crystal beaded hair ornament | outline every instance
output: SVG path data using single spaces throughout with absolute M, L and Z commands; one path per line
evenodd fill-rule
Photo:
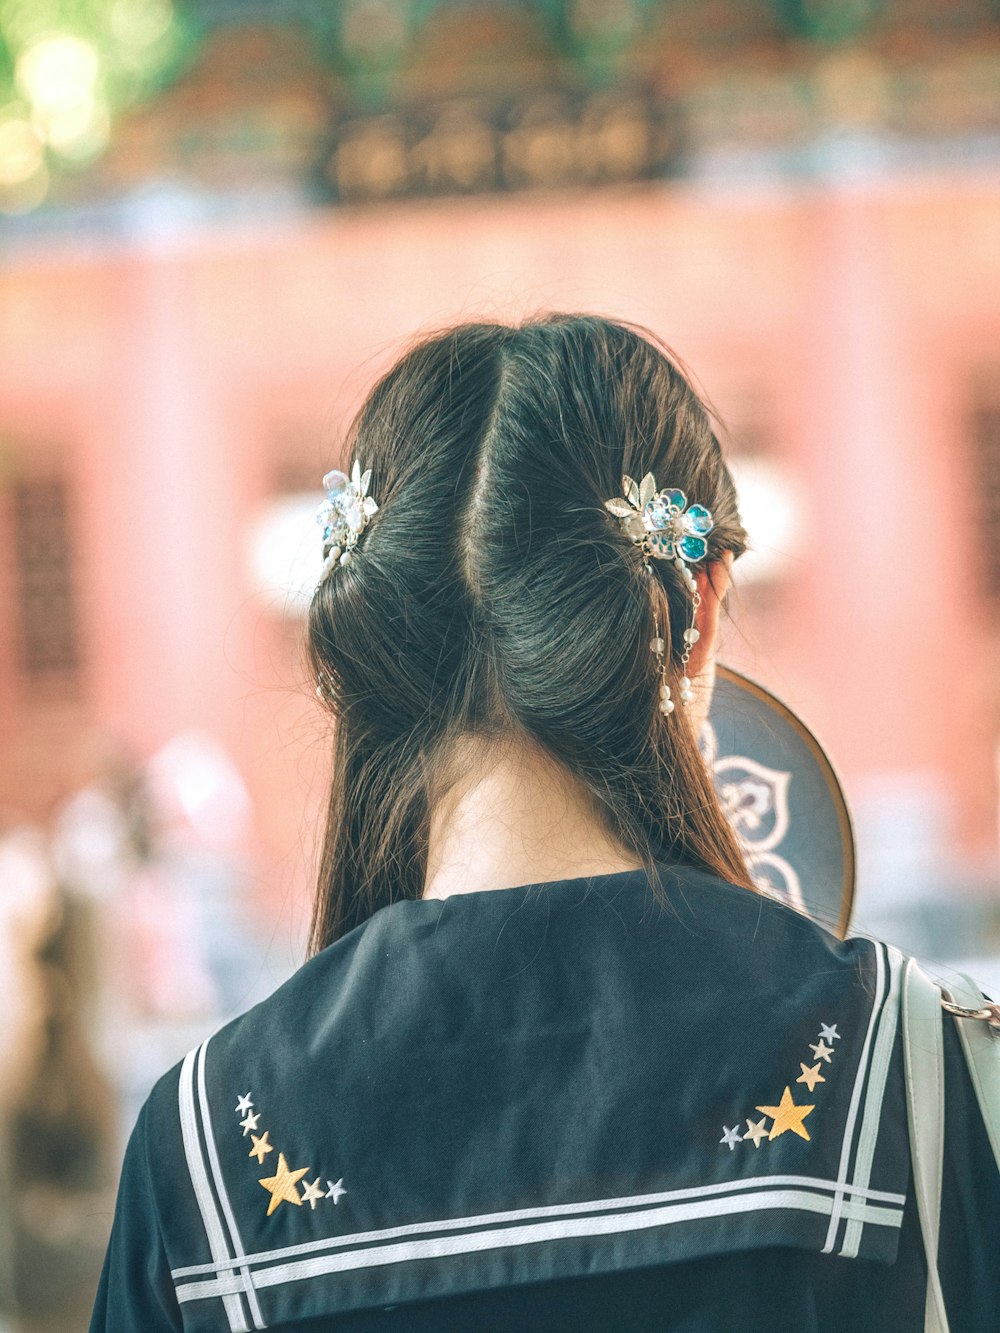
M 651 557 L 673 561 L 684 580 L 691 596 L 692 608 L 691 626 L 684 631 L 684 648 L 681 658 L 682 675 L 680 693 L 681 704 L 688 705 L 694 697 L 686 671 L 693 647 L 700 637 L 696 624 L 697 612 L 702 600 L 696 582 L 689 566 L 703 559 L 708 551 L 707 537 L 714 527 L 713 515 L 706 507 L 696 504 L 688 505 L 686 493 L 673 487 L 657 491 L 654 475 L 647 472 L 639 485 L 627 474 L 622 477 L 623 498 L 615 497 L 604 501 L 605 507 L 620 520 L 626 534 L 642 549 L 646 574 L 652 574 Z M 654 613 L 654 636 L 649 648 L 657 656 L 660 679 L 660 710 L 665 715 L 672 714 L 674 707 L 668 682 L 664 640 L 660 635 L 659 614 L 657 609 Z
M 378 510 L 378 503 L 367 493 L 372 469 L 361 472 L 360 464 L 356 459 L 350 476 L 336 469 L 324 475 L 323 484 L 328 497 L 317 508 L 316 519 L 323 531 L 324 559 L 320 580 L 321 584 L 338 564 L 346 564 L 350 558 L 354 547 L 372 515 Z
M 379 506 L 367 492 L 371 476 L 371 468 L 362 472 L 356 459 L 350 477 L 339 469 L 328 472 L 322 480 L 327 495 L 316 510 L 316 520 L 322 528 L 324 558 L 319 581 L 320 586 L 337 566 L 348 562 L 358 541 L 368 522 Z M 316 688 L 317 697 L 323 702 L 332 702 L 334 696 L 331 682 L 322 672 Z

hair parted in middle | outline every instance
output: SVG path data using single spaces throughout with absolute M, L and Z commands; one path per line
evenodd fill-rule
M 459 775 L 455 757 L 470 738 L 492 745 L 514 737 L 532 742 L 570 771 L 593 797 L 595 817 L 656 876 L 656 862 L 685 862 L 752 889 L 739 843 L 720 805 L 692 727 L 659 711 L 657 662 L 650 650 L 657 597 L 668 667 L 678 669 L 690 607 L 689 587 L 671 560 L 654 560 L 652 578 L 643 571 L 643 555 L 603 504 L 621 491 L 622 477 L 654 473 L 661 485 L 678 487 L 713 514 L 706 564 L 746 549 L 735 490 L 706 408 L 671 355 L 645 331 L 600 317 L 555 314 L 517 324 L 462 324 L 419 341 L 376 383 L 351 427 L 349 460 L 370 471 L 379 509 L 366 528 L 358 556 L 319 584 L 309 612 L 308 651 L 316 678 L 327 683 L 336 713 L 330 801 L 312 924 L 311 951 L 321 950 L 392 901 L 421 897 L 426 871 L 430 812 Z

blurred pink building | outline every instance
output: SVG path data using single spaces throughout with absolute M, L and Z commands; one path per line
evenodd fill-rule
M 816 727 L 855 796 L 912 773 L 940 795 L 944 834 L 959 866 L 990 867 L 997 852 L 997 750 L 1000 716 L 1000 188 L 994 175 L 958 171 L 879 182 L 655 185 L 619 191 L 406 203 L 280 218 L 261 226 L 140 225 L 129 241 L 22 243 L 0 260 L 0 455 L 4 565 L 0 572 L 0 802 L 40 818 L 91 772 L 106 734 L 146 756 L 184 727 L 210 730 L 236 759 L 254 799 L 264 878 L 263 916 L 307 888 L 329 746 L 300 655 L 301 623 L 258 586 L 251 547 L 256 524 L 282 495 L 318 490 L 321 473 L 338 459 L 345 425 L 373 377 L 413 332 L 474 315 L 509 317 L 542 308 L 587 309 L 635 320 L 661 334 L 692 368 L 731 428 L 735 453 L 781 483 L 795 523 L 752 533 L 770 559 L 738 598 L 726 656 L 784 695 Z

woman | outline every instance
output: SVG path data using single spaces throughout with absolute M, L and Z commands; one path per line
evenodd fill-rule
M 910 1174 L 899 1004 L 903 959 L 876 941 L 842 941 L 755 890 L 696 745 L 710 694 L 717 624 L 733 561 L 745 547 L 733 485 L 703 406 L 673 361 L 634 329 L 601 319 L 557 316 L 520 325 L 468 324 L 418 344 L 374 387 L 353 428 L 353 475 L 330 474 L 322 513 L 326 558 L 309 617 L 309 649 L 320 695 L 336 720 L 332 787 L 309 962 L 271 998 L 218 1033 L 158 1083 L 131 1138 L 93 1329 L 629 1329 L 714 1330 L 923 1328 L 929 1277 Z M 1000 1216 L 1000 1182 L 950 1018 L 944 1029 L 948 1120 L 940 1271 L 951 1329 L 1000 1328 L 1000 1276 L 986 1225 Z

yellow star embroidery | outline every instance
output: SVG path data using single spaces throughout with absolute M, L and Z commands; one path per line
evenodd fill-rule
M 807 1141 L 811 1138 L 801 1122 L 814 1109 L 814 1105 L 802 1106 L 795 1104 L 788 1086 L 786 1086 L 778 1106 L 757 1106 L 756 1109 L 768 1116 L 773 1117 L 774 1121 L 768 1137 L 773 1139 L 790 1130 Z
M 273 1150 L 273 1146 L 269 1142 L 269 1131 L 265 1131 L 261 1136 L 251 1134 L 252 1142 L 252 1147 L 248 1156 L 257 1158 L 259 1164 L 263 1164 L 264 1156 L 269 1152 Z
M 806 1084 L 811 1094 L 814 1090 L 816 1083 L 826 1081 L 820 1072 L 820 1066 L 818 1062 L 812 1067 L 807 1066 L 804 1062 L 800 1062 L 800 1066 L 802 1073 L 795 1081 Z
M 284 1154 L 279 1152 L 277 1173 L 273 1177 L 259 1179 L 259 1184 L 272 1194 L 267 1211 L 267 1216 L 271 1215 L 283 1200 L 301 1207 L 302 1201 L 295 1184 L 311 1170 L 309 1166 L 293 1171 L 289 1170 Z
M 762 1117 L 760 1121 L 754 1122 L 748 1118 L 747 1121 L 747 1129 L 743 1136 L 744 1141 L 749 1140 L 753 1142 L 755 1149 L 759 1147 L 761 1139 L 768 1137 L 768 1132 L 766 1126 L 766 1117 Z

